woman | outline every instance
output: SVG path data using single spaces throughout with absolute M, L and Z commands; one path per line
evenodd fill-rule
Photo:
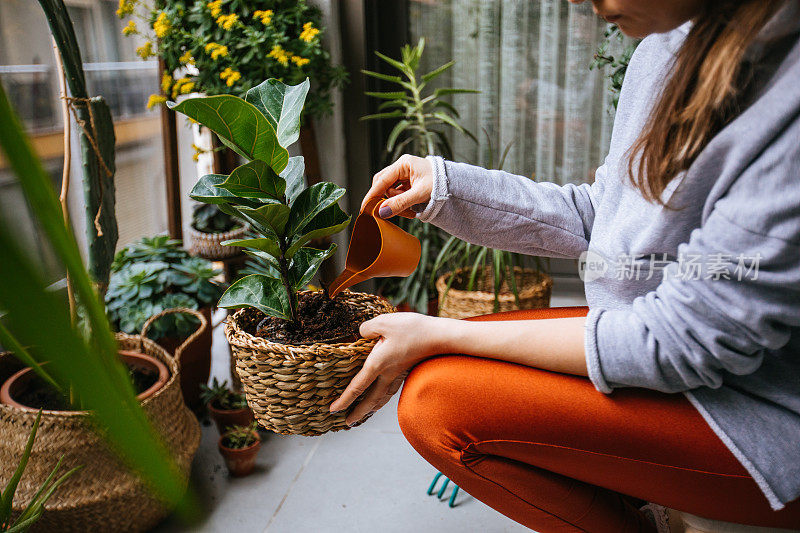
M 800 269 L 800 0 L 593 0 L 595 11 L 630 36 L 645 37 L 630 62 L 619 102 L 610 150 L 592 185 L 558 186 L 441 159 L 405 156 L 376 175 L 365 200 L 387 195 L 380 216 L 414 215 L 470 242 L 536 255 L 584 259 L 594 269 L 584 277 L 588 309 L 557 309 L 503 314 L 462 321 L 403 313 L 382 316 L 362 324 L 363 336 L 380 339 L 362 369 L 331 409 L 348 410 L 351 424 L 385 404 L 411 367 L 398 408 L 403 433 L 422 456 L 470 493 L 515 520 L 538 531 L 652 531 L 654 527 L 637 508 L 646 500 L 716 520 L 782 528 L 800 528 Z

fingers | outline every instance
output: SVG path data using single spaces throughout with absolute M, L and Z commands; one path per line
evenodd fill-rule
M 410 190 L 403 192 L 384 201 L 381 206 L 379 214 L 383 218 L 399 214 L 409 214 L 405 212 L 410 212 L 411 216 L 415 216 L 415 214 L 410 208 L 414 205 L 425 202 L 427 202 L 426 193 L 422 188 L 416 187 L 412 187 Z M 384 217 L 384 211 L 388 207 L 391 211 Z
M 373 178 L 372 185 L 362 201 L 361 210 L 363 210 L 367 203 L 374 198 L 381 198 L 387 190 L 393 186 L 396 182 L 404 179 L 408 179 L 408 168 L 405 157 L 401 157 L 393 163 L 376 174 Z
M 356 374 L 338 399 L 333 402 L 330 406 L 330 412 L 337 412 L 345 410 L 350 407 L 353 401 L 366 391 L 379 375 L 379 371 L 374 366 L 365 364 L 360 371 Z
M 376 410 L 380 407 L 379 403 L 388 393 L 389 388 L 392 384 L 393 380 L 389 380 L 383 376 L 379 376 L 374 382 L 364 397 L 346 417 L 346 423 L 351 426 L 364 418 L 372 412 Z

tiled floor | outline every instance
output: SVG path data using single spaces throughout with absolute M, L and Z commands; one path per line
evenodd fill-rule
M 216 449 L 217 431 L 213 425 L 203 425 L 203 439 L 194 463 L 192 477 L 195 489 L 202 503 L 203 514 L 194 525 L 183 525 L 172 517 L 158 528 L 158 532 L 200 531 L 205 532 L 235 532 L 303 533 L 364 532 L 399 533 L 424 531 L 449 532 L 519 532 L 528 530 L 464 493 L 459 494 L 456 508 L 451 508 L 425 492 L 436 470 L 419 457 L 403 437 L 397 422 L 396 397 L 365 425 L 356 429 L 313 438 L 267 434 L 259 455 L 257 472 L 246 478 L 230 478 Z M 581 284 L 575 281 L 556 280 L 552 306 L 585 305 Z M 216 328 L 214 342 L 213 375 L 228 379 L 228 354 L 221 328 Z

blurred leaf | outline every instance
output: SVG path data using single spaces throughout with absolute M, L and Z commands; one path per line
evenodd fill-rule
M 300 116 L 310 84 L 307 77 L 302 83 L 292 86 L 286 85 L 276 79 L 269 79 L 246 92 L 245 100 L 258 108 L 268 120 L 277 133 L 278 142 L 282 147 L 286 148 L 298 140 L 300 128 Z
M 221 244 L 225 246 L 235 246 L 251 248 L 267 253 L 277 259 L 281 258 L 281 253 L 280 248 L 275 240 L 267 238 L 255 238 L 251 239 L 236 239 L 223 241 Z
M 402 79 L 398 76 L 384 74 L 377 72 L 365 70 L 361 70 L 362 73 L 366 75 L 386 81 L 397 83 L 401 83 Z
M 451 61 L 422 76 L 422 82 L 428 82 L 434 79 L 441 74 L 454 65 L 456 61 Z

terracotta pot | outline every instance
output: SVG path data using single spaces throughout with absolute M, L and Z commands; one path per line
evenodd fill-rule
M 212 402 L 207 405 L 208 410 L 213 421 L 214 421 L 220 435 L 224 434 L 230 426 L 248 426 L 254 419 L 254 415 L 249 407 L 232 410 L 226 410 L 215 407 Z
M 241 477 L 246 476 L 252 473 L 255 467 L 256 458 L 261 445 L 260 439 L 256 433 L 257 441 L 245 448 L 230 448 L 224 445 L 226 435 L 222 435 L 218 442 L 218 448 L 225 461 L 230 474 L 235 477 Z
M 192 343 L 185 347 L 179 359 L 181 386 L 182 393 L 187 406 L 194 409 L 200 406 L 200 385 L 207 383 L 210 375 L 212 350 L 211 308 L 207 307 L 200 310 L 209 325 Z M 172 337 L 164 337 L 155 341 L 174 356 L 176 349 L 187 339 Z
M 141 401 L 152 396 L 166 384 L 170 377 L 170 373 L 167 367 L 159 360 L 149 355 L 137 352 L 119 350 L 119 357 L 129 366 L 142 368 L 157 372 L 158 377 L 155 383 L 149 388 L 137 395 L 137 399 Z M 31 368 L 27 367 L 14 374 L 5 381 L 0 389 L 0 403 L 19 408 L 30 409 L 36 408 L 22 404 L 15 400 L 20 393 L 36 375 Z

